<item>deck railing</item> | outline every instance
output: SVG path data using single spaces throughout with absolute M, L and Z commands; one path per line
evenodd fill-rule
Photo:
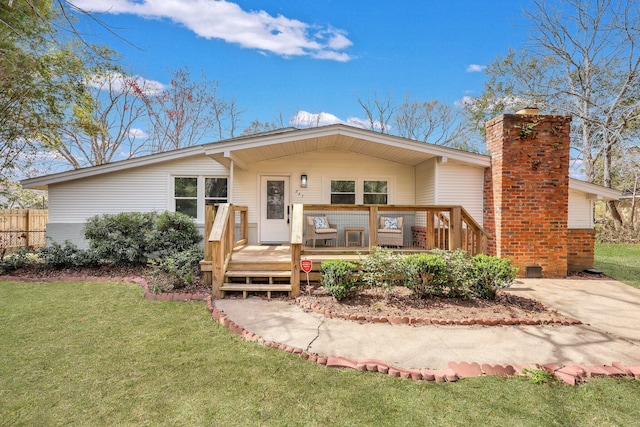
M 248 240 L 248 208 L 244 206 L 236 206 L 227 203 L 218 205 L 216 209 L 207 205 L 205 213 L 205 234 L 206 238 L 205 245 L 205 257 L 201 264 L 201 270 L 203 271 L 205 284 L 211 284 L 214 297 L 220 297 L 220 288 L 224 281 L 224 276 L 234 248 L 246 244 Z
M 347 234 L 351 231 L 361 233 L 354 242 L 360 246 L 355 250 L 363 250 L 386 243 L 401 250 L 425 250 L 437 248 L 448 250 L 463 248 L 471 254 L 486 253 L 486 233 L 462 206 L 433 206 L 383 205 L 372 206 L 354 205 L 310 205 L 294 204 L 291 219 L 291 276 L 292 296 L 298 296 L 300 287 L 301 256 L 303 252 L 312 252 L 313 248 L 308 244 L 310 239 L 307 233 L 308 217 L 322 215 L 327 217 L 337 228 L 334 246 L 340 244 L 347 250 Z M 216 208 L 208 207 L 205 213 L 205 258 L 201 263 L 205 284 L 211 284 L 214 297 L 220 297 L 220 291 L 234 248 L 246 244 L 248 240 L 248 208 L 226 204 L 220 204 Z M 395 219 L 400 218 L 401 240 L 391 242 L 378 235 L 378 230 L 383 228 L 380 217 Z M 361 246 L 363 240 L 369 243 Z
M 325 216 L 330 224 L 334 225 L 338 232 L 328 240 L 330 245 L 346 247 L 350 243 L 348 233 L 352 230 L 358 230 L 360 239 L 368 242 L 365 247 L 372 247 L 381 245 L 394 246 L 400 249 L 410 249 L 425 250 L 437 248 L 447 250 L 464 249 L 473 255 L 486 252 L 486 233 L 462 206 L 424 206 L 402 205 L 302 205 L 302 224 L 297 231 L 292 229 L 292 234 L 298 233 L 303 235 L 305 250 L 314 250 L 309 246 L 312 239 L 308 217 Z M 398 234 L 393 241 L 379 234 L 379 230 L 384 229 L 381 218 L 391 218 L 399 228 Z

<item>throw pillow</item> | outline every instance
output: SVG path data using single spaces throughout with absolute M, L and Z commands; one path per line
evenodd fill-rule
M 394 218 L 385 218 L 384 221 L 384 229 L 395 230 L 399 229 L 398 222 L 398 218 L 392 217 Z
M 329 225 L 326 219 L 326 217 L 315 217 L 313 218 L 314 226 L 316 229 L 325 229 L 329 228 Z

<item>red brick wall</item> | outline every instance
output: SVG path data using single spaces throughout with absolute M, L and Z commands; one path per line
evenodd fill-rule
M 577 271 L 582 271 L 586 269 L 593 268 L 594 264 L 595 229 L 568 229 L 568 271 L 572 272 Z
M 496 118 L 486 123 L 487 148 L 492 155 L 492 168 L 487 173 L 485 183 L 485 195 L 484 226 L 490 234 L 489 245 L 490 253 L 511 259 L 520 269 L 520 275 L 524 275 L 527 266 L 541 266 L 543 277 L 565 277 L 567 272 L 568 173 L 570 140 L 570 117 L 562 116 L 508 114 Z

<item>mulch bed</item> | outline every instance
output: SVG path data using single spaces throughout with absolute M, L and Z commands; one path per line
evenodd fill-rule
M 479 319 L 519 319 L 518 323 L 524 323 L 523 320 L 534 319 L 538 323 L 576 323 L 573 319 L 555 311 L 534 300 L 499 291 L 496 300 L 491 301 L 478 299 L 438 298 L 417 299 L 410 290 L 401 286 L 395 287 L 388 296 L 382 288 L 373 288 L 362 291 L 354 297 L 338 302 L 319 286 L 310 286 L 294 301 L 304 308 L 313 307 L 314 311 L 331 314 L 332 316 L 355 320 L 388 319 L 403 317 L 411 319 L 420 319 L 423 324 L 425 319 L 442 320 L 450 320 L 458 324 L 467 319 L 479 320 L 470 323 L 490 324 Z M 46 269 L 35 265 L 16 270 L 10 274 L 23 280 L 38 281 L 74 280 L 95 277 L 120 279 L 129 277 L 144 277 L 150 285 L 154 283 L 161 288 L 163 293 L 173 293 L 210 294 L 211 288 L 203 284 L 202 276 L 196 276 L 192 284 L 178 289 L 172 287 L 170 275 L 152 275 L 150 269 L 143 267 L 125 267 L 103 266 L 96 268 L 58 269 Z M 582 273 L 572 275 L 577 278 L 608 278 L 604 275 Z M 273 297 L 279 299 L 287 299 L 286 294 L 273 292 Z M 234 298 L 241 297 L 241 293 L 230 292 L 227 297 Z M 254 295 L 267 298 L 263 292 Z
M 387 296 L 381 288 L 367 289 L 348 299 L 338 302 L 323 289 L 319 287 L 312 287 L 296 300 L 303 307 L 314 307 L 314 311 L 332 313 L 337 317 L 348 318 L 384 318 L 391 319 L 399 317 L 418 319 L 444 319 L 458 321 L 469 319 L 519 319 L 518 323 L 525 323 L 523 319 L 534 319 L 539 323 L 575 323 L 574 320 L 531 299 L 499 291 L 496 299 L 492 301 L 477 299 L 443 298 L 439 297 L 417 299 L 407 287 L 397 286 Z M 490 322 L 478 321 L 473 323 L 485 324 Z

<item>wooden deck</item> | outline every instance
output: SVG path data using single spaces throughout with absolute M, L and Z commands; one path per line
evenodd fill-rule
M 291 267 L 292 255 L 292 250 L 289 244 L 281 245 L 243 245 L 234 250 L 225 275 L 224 283 L 221 287 L 221 292 L 243 292 L 243 297 L 247 298 L 248 292 L 267 292 L 267 297 L 271 298 L 271 292 L 280 291 L 291 292 L 291 286 L 290 282 L 292 275 Z M 369 253 L 369 247 L 319 247 L 303 246 L 301 259 L 307 259 L 312 261 L 312 269 L 309 275 L 309 282 L 319 283 L 321 277 L 320 268 L 323 261 L 335 259 L 343 259 L 357 264 L 361 259 Z M 414 247 L 404 247 L 395 249 L 395 251 L 405 253 L 421 252 L 425 249 Z M 306 284 L 307 278 L 304 273 L 300 273 L 300 280 Z
M 215 212 L 209 208 L 205 213 L 205 234 L 208 238 L 206 243 L 204 260 L 200 263 L 206 284 L 211 284 L 214 298 L 224 297 L 225 291 L 242 291 L 245 296 L 251 291 L 266 291 L 269 297 L 271 291 L 286 291 L 293 297 L 299 295 L 301 281 L 305 282 L 308 277 L 301 272 L 302 260 L 312 260 L 313 267 L 308 280 L 318 281 L 320 277 L 320 266 L 323 261 L 338 258 L 356 262 L 369 253 L 371 247 L 388 245 L 394 242 L 416 245 L 399 247 L 392 250 L 403 253 L 422 252 L 428 247 L 450 250 L 462 248 L 472 253 L 483 253 L 486 248 L 486 233 L 461 206 L 333 205 L 312 205 L 294 204 L 291 215 L 291 233 L 290 244 L 276 245 L 248 245 L 248 207 L 229 204 L 220 204 Z M 365 224 L 348 223 L 346 216 L 341 228 L 343 236 L 332 231 L 332 238 L 318 239 L 309 239 L 309 212 L 320 211 L 327 215 L 367 215 Z M 401 215 L 395 218 L 416 218 L 424 223 L 418 226 L 404 227 L 400 233 L 405 235 L 402 239 L 392 239 L 388 236 L 380 236 L 386 229 L 379 229 L 384 213 Z

